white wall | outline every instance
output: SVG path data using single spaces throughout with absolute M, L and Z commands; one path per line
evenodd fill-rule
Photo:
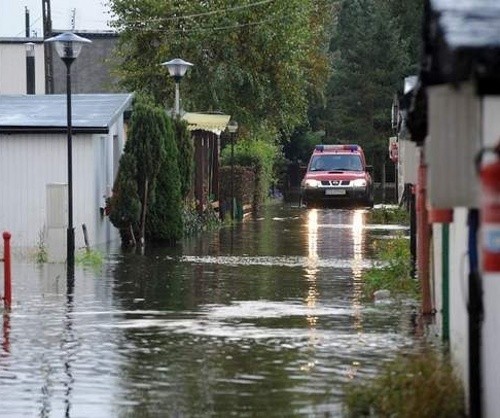
M 467 222 L 468 208 L 455 208 L 454 213 L 454 221 L 450 226 L 450 232 L 449 236 L 450 246 L 450 278 L 449 283 L 450 305 L 450 350 L 453 363 L 456 368 L 457 375 L 460 377 L 465 386 L 465 393 L 468 394 L 468 318 L 467 311 L 468 289 L 468 281 L 469 267 L 467 255 L 468 231 Z
M 499 358 L 500 338 L 500 273 L 482 274 L 485 315 L 483 329 L 483 362 L 484 418 L 498 417 L 500 409 L 500 362 Z M 483 101 L 483 144 L 488 147 L 492 147 L 498 144 L 500 140 L 500 98 L 496 97 L 485 97 Z
M 480 148 L 480 102 L 475 92 L 474 86 L 468 82 L 457 87 L 448 85 L 429 87 L 427 91 L 429 107 L 429 135 L 425 149 L 425 158 L 428 165 L 428 198 L 432 207 L 438 208 L 467 207 L 476 207 L 478 199 L 477 180 L 474 164 L 474 158 Z
M 67 183 L 67 142 L 65 135 L 0 135 L 0 197 L 0 230 L 9 230 L 12 234 L 12 247 L 36 247 L 40 232 L 45 231 L 47 221 L 46 204 L 46 185 L 52 183 Z M 99 210 L 101 202 L 98 198 L 101 191 L 96 189 L 97 185 L 94 179 L 102 171 L 111 170 L 106 166 L 99 169 L 96 165 L 96 135 L 73 135 L 73 208 L 76 248 L 84 246 L 82 223 L 86 224 L 92 245 L 103 243 L 105 238 L 118 239 L 117 231 L 110 227 L 108 217 L 102 218 Z M 103 161 L 107 161 L 110 152 L 106 150 Z
M 0 94 L 26 94 L 27 90 L 26 63 L 26 58 L 25 45 L 22 43 L 0 43 Z M 45 89 L 44 51 L 42 42 L 35 44 L 35 92 L 38 94 L 45 94 Z

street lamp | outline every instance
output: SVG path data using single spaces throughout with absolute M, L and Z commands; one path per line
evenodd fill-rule
M 231 202 L 230 206 L 231 214 L 232 221 L 235 217 L 235 207 L 234 184 L 234 145 L 236 133 L 238 129 L 238 123 L 234 120 L 230 120 L 227 126 L 227 129 L 230 134 L 231 138 L 231 159 L 230 163 L 231 171 L 230 176 L 231 178 L 230 182 L 231 192 Z
M 72 170 L 72 121 L 71 98 L 71 73 L 70 69 L 71 65 L 78 56 L 84 43 L 91 43 L 90 40 L 79 36 L 71 32 L 66 32 L 51 38 L 44 41 L 50 43 L 54 43 L 56 51 L 66 66 L 66 91 L 67 95 L 66 99 L 67 105 L 67 160 L 68 182 L 68 215 L 67 238 L 67 271 L 68 279 L 73 278 L 74 272 L 74 259 L 75 241 L 73 223 Z
M 169 73 L 174 79 L 176 85 L 175 94 L 175 115 L 178 116 L 180 115 L 180 100 L 179 85 L 182 78 L 185 74 L 188 68 L 194 65 L 179 58 L 178 58 L 165 62 L 160 65 L 167 67 Z

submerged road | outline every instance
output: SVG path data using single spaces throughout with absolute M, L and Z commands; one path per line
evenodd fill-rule
M 275 203 L 266 208 L 260 217 L 187 240 L 175 248 L 147 248 L 144 255 L 122 252 L 118 246 L 103 248 L 105 263 L 97 271 L 77 266 L 74 295 L 66 295 L 65 265 L 49 264 L 38 266 L 16 258 L 13 262 L 13 312 L 3 315 L 0 354 L 0 417 L 7 417 L 248 417 L 342 417 L 341 400 L 345 385 L 354 380 L 373 375 L 384 361 L 393 357 L 400 348 L 411 348 L 414 343 L 409 316 L 396 305 L 367 303 L 362 300 L 362 271 L 372 265 L 372 243 L 374 239 L 389 237 L 403 228 L 397 226 L 365 225 L 365 210 L 327 209 L 301 209 Z

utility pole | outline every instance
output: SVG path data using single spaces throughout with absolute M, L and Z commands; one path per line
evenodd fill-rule
M 27 6 L 25 6 L 25 37 L 28 38 L 30 37 L 30 14 L 29 10 Z
M 45 85 L 45 94 L 54 94 L 53 70 L 52 49 L 52 45 L 49 43 L 44 43 L 44 49 Z M 44 40 L 52 36 L 52 30 L 51 11 L 50 0 L 42 0 L 43 26 L 43 34 Z
M 73 31 L 75 30 L 76 18 L 76 8 L 73 8 L 71 14 L 71 20 L 70 24 L 71 26 L 71 30 Z

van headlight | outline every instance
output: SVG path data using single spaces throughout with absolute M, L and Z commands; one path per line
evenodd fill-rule
M 356 179 L 355 181 L 354 179 L 352 183 L 353 187 L 366 187 L 367 183 L 368 182 L 364 179 Z
M 312 179 L 306 179 L 305 181 L 304 179 L 303 186 L 305 188 L 315 188 L 319 187 L 320 183 L 318 180 Z

